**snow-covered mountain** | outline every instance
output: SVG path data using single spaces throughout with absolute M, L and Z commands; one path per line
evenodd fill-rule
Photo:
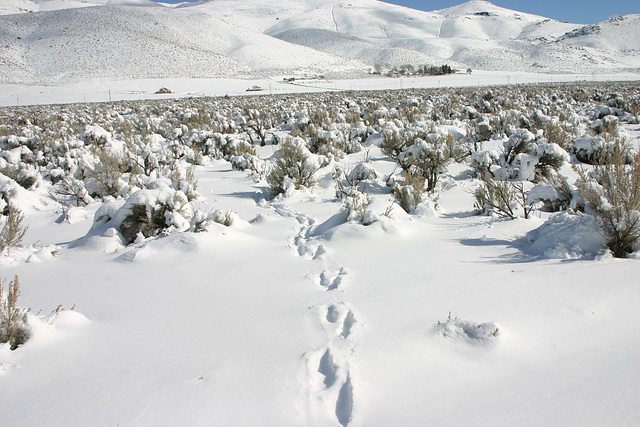
M 352 75 L 365 73 L 374 66 L 427 65 L 448 64 L 456 68 L 558 72 L 609 72 L 640 69 L 639 32 L 640 15 L 629 15 L 586 26 L 561 22 L 538 16 L 505 9 L 484 1 L 471 1 L 451 8 L 425 12 L 372 0 L 339 1 L 335 0 L 285 0 L 278 2 L 263 0 L 216 0 L 168 6 L 147 0 L 4 0 L 0 8 L 0 63 L 0 83 L 57 83 L 96 79 L 121 79 L 169 77 L 266 76 L 296 74 Z

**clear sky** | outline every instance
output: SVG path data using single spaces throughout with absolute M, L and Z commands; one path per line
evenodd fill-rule
M 507 0 L 493 0 L 492 4 L 522 12 L 530 13 L 562 21 L 568 21 L 573 23 L 590 24 L 605 20 L 612 16 L 640 13 L 640 0 L 615 0 L 611 1 L 601 0 L 541 0 L 529 1 Z M 386 3 L 398 4 L 420 10 L 431 11 L 461 4 L 465 2 L 464 0 L 385 0 Z M 179 3 L 186 0 L 155 0 L 167 3 Z

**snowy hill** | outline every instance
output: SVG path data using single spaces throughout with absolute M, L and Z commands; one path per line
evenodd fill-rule
M 407 64 L 415 66 L 448 64 L 452 67 L 510 71 L 581 72 L 599 73 L 636 70 L 640 68 L 640 54 L 635 47 L 640 43 L 639 15 L 630 15 L 587 26 L 566 23 L 498 7 L 486 1 L 472 1 L 447 9 L 425 12 L 372 0 L 355 0 L 348 3 L 332 0 L 288 0 L 276 3 L 264 0 L 214 0 L 195 4 L 165 5 L 147 0 L 6 0 L 0 7 L 1 83 L 51 84 L 97 79 L 130 79 L 162 77 L 272 76 L 277 75 L 324 74 L 329 76 L 362 75 L 376 65 L 391 67 Z

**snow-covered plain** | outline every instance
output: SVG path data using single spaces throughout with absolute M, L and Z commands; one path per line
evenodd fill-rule
M 161 186 L 138 194 L 131 180 L 118 200 L 97 197 L 85 207 L 75 207 L 70 199 L 52 198 L 54 166 L 40 168 L 40 178 L 29 191 L 3 176 L 0 188 L 25 214 L 29 228 L 24 243 L 38 245 L 8 251 L 0 259 L 3 284 L 17 274 L 22 284 L 21 306 L 30 307 L 31 339 L 14 351 L 0 344 L 0 419 L 3 426 L 43 425 L 191 425 L 260 426 L 518 425 L 631 426 L 640 418 L 637 326 L 640 322 L 637 252 L 626 260 L 615 259 L 601 250 L 602 240 L 590 218 L 536 209 L 529 220 L 475 215 L 472 194 L 478 184 L 469 161 L 450 161 L 440 175 L 437 200 L 428 200 L 409 215 L 393 199 L 387 177 L 402 181 L 400 170 L 381 150 L 382 130 L 413 113 L 415 127 L 433 117 L 438 132 L 451 132 L 461 145 L 469 143 L 469 125 L 479 124 L 476 108 L 485 108 L 484 117 L 516 117 L 509 110 L 535 105 L 527 120 L 545 122 L 553 112 L 564 112 L 580 134 L 587 134 L 611 93 L 631 105 L 639 99 L 636 84 L 577 84 L 505 87 L 473 89 L 330 95 L 187 100 L 4 109 L 4 134 L 24 128 L 22 146 L 29 147 L 30 129 L 51 130 L 44 117 L 57 117 L 58 126 L 71 126 L 66 137 L 50 143 L 65 156 L 57 169 L 94 170 L 96 153 L 84 148 L 102 144 L 113 153 L 144 141 L 156 154 L 180 141 L 189 159 L 199 138 L 214 138 L 210 129 L 235 129 L 237 141 L 248 140 L 245 117 L 256 104 L 282 108 L 275 135 L 294 133 L 311 120 L 331 133 L 346 126 L 368 131 L 353 154 L 312 156 L 319 164 L 315 185 L 272 198 L 260 166 L 255 173 L 233 169 L 229 159 L 206 155 L 195 169 L 199 196 L 190 206 L 205 213 L 230 211 L 230 227 L 213 221 L 202 234 L 180 230 L 124 244 L 121 232 L 97 218 L 123 204 L 126 197 L 148 197 L 170 191 Z M 336 197 L 336 167 L 351 172 L 358 164 L 376 172 L 363 181 L 372 200 L 369 226 L 347 218 L 344 202 Z M 2 166 L 10 169 L 29 156 L 13 139 L 3 139 Z M 637 152 L 640 134 L 637 115 L 620 116 L 619 132 Z M 146 123 L 154 130 L 143 139 L 126 141 L 124 130 Z M 256 146 L 258 158 L 272 166 L 278 145 Z M 499 150 L 509 138 L 498 133 L 481 148 Z M 475 108 L 447 101 L 458 96 L 479 100 Z M 190 119 L 200 114 L 210 114 L 205 128 Z M 60 303 L 68 309 L 49 319 L 46 314 Z M 337 127 L 326 121 L 313 108 L 325 108 Z M 158 81 L 140 83 L 142 90 L 157 89 Z M 567 161 L 560 173 L 576 179 Z M 182 125 L 162 127 L 176 117 Z
M 48 86 L 8 84 L 0 84 L 0 106 L 8 106 L 116 101 L 127 100 L 151 100 L 193 97 L 224 96 L 277 94 L 327 92 L 342 92 L 366 90 L 379 90 L 451 87 L 473 87 L 533 83 L 578 82 L 635 81 L 640 79 L 640 73 L 586 74 L 558 74 L 476 70 L 469 74 L 461 74 L 423 77 L 408 77 L 396 78 L 372 77 L 357 79 L 326 79 L 310 78 L 288 83 L 283 80 L 287 75 L 264 79 L 245 79 L 223 78 L 201 79 L 177 78 L 143 79 L 112 81 L 95 81 Z M 252 86 L 259 86 L 263 90 L 258 92 L 246 92 Z M 167 88 L 173 93 L 165 94 L 156 94 L 160 88 Z

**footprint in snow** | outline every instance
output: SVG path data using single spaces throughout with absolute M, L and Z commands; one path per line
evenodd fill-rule
M 331 305 L 327 307 L 326 314 L 326 321 L 333 324 L 340 323 L 341 327 L 339 330 L 339 335 L 346 339 L 350 336 L 352 327 L 356 324 L 355 316 L 351 310 L 346 307 L 347 306 L 342 303 L 338 305 Z
M 350 375 L 348 375 L 346 382 L 342 386 L 339 392 L 338 397 L 336 403 L 336 408 L 335 412 L 339 423 L 344 427 L 346 427 L 352 418 L 353 408 L 353 388 Z
M 340 268 L 338 273 L 333 272 L 333 273 L 327 270 L 323 271 L 320 275 L 320 286 L 324 287 L 327 291 L 331 291 L 337 289 L 342 284 L 344 277 L 347 273 L 346 268 Z
M 329 388 L 335 384 L 337 377 L 338 366 L 335 362 L 330 350 L 328 348 L 321 358 L 318 368 L 318 372 L 325 377 L 324 382 L 325 387 Z

